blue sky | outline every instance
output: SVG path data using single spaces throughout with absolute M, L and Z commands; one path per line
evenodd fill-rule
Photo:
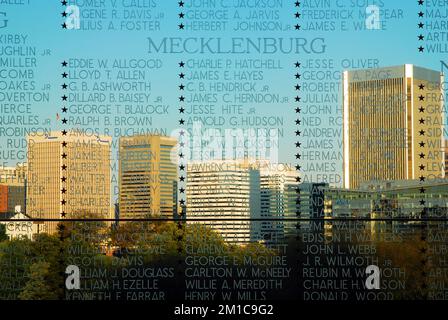
M 179 31 L 177 26 L 179 22 L 177 15 L 180 11 L 176 1 L 157 1 L 156 12 L 164 12 L 166 18 L 162 21 L 162 30 L 157 32 L 145 31 L 124 32 L 120 31 L 103 31 L 67 30 L 61 29 L 63 6 L 57 1 L 46 1 L 30 0 L 28 5 L 0 5 L 0 11 L 6 12 L 9 23 L 7 28 L 0 29 L 0 34 L 21 34 L 28 35 L 28 43 L 37 47 L 40 52 L 50 48 L 51 57 L 40 57 L 36 74 L 36 81 L 40 84 L 48 83 L 52 86 L 50 103 L 32 105 L 33 114 L 38 115 L 41 120 L 49 118 L 54 128 L 63 128 L 55 118 L 55 114 L 60 111 L 62 90 L 60 86 L 62 69 L 60 64 L 63 60 L 76 57 L 89 58 L 126 58 L 159 58 L 163 60 L 163 68 L 149 72 L 153 96 L 162 96 L 164 103 L 170 105 L 170 115 L 153 118 L 158 127 L 165 127 L 169 131 L 177 127 L 178 116 L 177 109 L 179 61 L 191 58 L 208 58 L 204 56 L 175 54 L 155 55 L 148 54 L 147 38 L 200 36 L 205 37 L 210 36 L 228 38 L 237 36 L 246 37 L 301 37 L 309 39 L 320 37 L 325 38 L 326 53 L 315 55 L 306 54 L 290 55 L 279 54 L 263 58 L 279 59 L 284 69 L 266 72 L 267 81 L 272 91 L 291 98 L 291 103 L 278 105 L 256 105 L 258 116 L 274 115 L 283 117 L 285 137 L 280 140 L 280 162 L 294 163 L 295 117 L 294 109 L 296 105 L 292 100 L 295 95 L 294 62 L 310 59 L 333 59 L 335 63 L 334 71 L 342 71 L 340 63 L 343 59 L 354 60 L 378 59 L 380 67 L 409 63 L 440 70 L 440 61 L 445 57 L 435 55 L 418 53 L 418 8 L 417 1 L 376 1 L 381 10 L 380 17 L 383 22 L 385 16 L 402 9 L 403 19 L 386 19 L 386 30 L 340 31 L 297 31 L 293 30 L 278 32 L 201 32 Z M 283 1 L 279 20 L 292 25 L 296 23 L 294 16 L 295 9 L 292 1 Z M 347 7 L 356 2 L 361 5 L 354 8 L 355 12 L 362 11 L 371 1 L 344 0 Z M 314 1 L 302 1 L 302 10 L 310 10 L 305 6 L 318 3 Z M 0 147 L 6 148 L 6 137 L 0 137 Z M 258 59 L 259 55 L 241 55 L 241 58 Z M 322 116 L 323 126 L 329 127 L 327 116 Z M 300 19 L 304 28 L 311 19 Z M 341 169 L 341 161 L 335 161 L 337 171 Z M 336 9 L 336 1 L 331 1 L 332 5 L 331 9 Z M 347 18 L 346 22 L 349 26 L 353 21 Z M 111 8 L 110 1 L 105 0 L 109 9 Z M 316 68 L 305 71 L 317 71 Z M 333 103 L 332 108 L 338 107 Z

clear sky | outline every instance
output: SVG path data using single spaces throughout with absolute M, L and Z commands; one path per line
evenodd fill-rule
M 37 47 L 40 52 L 50 48 L 51 56 L 40 57 L 36 71 L 36 80 L 40 84 L 50 83 L 51 87 L 50 102 L 32 104 L 32 112 L 42 120 L 49 118 L 54 128 L 62 128 L 60 121 L 56 121 L 55 114 L 60 111 L 62 90 L 61 67 L 60 62 L 72 58 L 112 59 L 117 58 L 160 58 L 164 62 L 161 69 L 149 71 L 149 79 L 152 85 L 152 97 L 162 96 L 164 104 L 170 105 L 169 114 L 154 118 L 157 127 L 165 127 L 170 131 L 178 126 L 178 85 L 179 61 L 191 58 L 212 58 L 205 55 L 166 54 L 148 54 L 148 38 L 173 37 L 219 37 L 226 38 L 237 37 L 301 37 L 310 40 L 317 37 L 325 39 L 326 49 L 323 54 L 278 54 L 261 56 L 257 54 L 249 55 L 238 55 L 238 57 L 249 59 L 268 58 L 281 60 L 282 69 L 266 71 L 265 75 L 271 91 L 290 98 L 291 103 L 278 105 L 268 104 L 256 104 L 257 116 L 281 116 L 284 120 L 282 127 L 286 135 L 280 139 L 280 162 L 294 163 L 295 121 L 294 85 L 296 84 L 294 62 L 299 61 L 305 64 L 308 59 L 332 59 L 336 62 L 331 70 L 339 74 L 342 70 L 341 61 L 353 61 L 352 68 L 363 68 L 359 62 L 377 58 L 380 66 L 389 66 L 409 63 L 437 70 L 441 68 L 440 60 L 445 59 L 443 55 L 419 53 L 417 48 L 420 44 L 417 38 L 420 32 L 417 25 L 419 8 L 417 1 L 395 1 L 391 0 L 375 1 L 356 0 L 330 1 L 332 7 L 326 8 L 326 1 L 303 1 L 299 10 L 304 15 L 299 19 L 303 30 L 256 32 L 252 31 L 202 32 L 194 32 L 178 30 L 180 8 L 176 1 L 155 1 L 157 7 L 153 12 L 163 12 L 165 16 L 161 23 L 161 31 L 107 31 L 65 30 L 61 28 L 63 7 L 59 1 L 30 0 L 28 5 L 0 4 L 0 12 L 7 12 L 8 27 L 0 29 L 0 35 L 13 34 L 28 35 L 27 44 Z M 356 18 L 344 18 L 336 20 L 338 25 L 343 20 L 351 30 L 341 31 L 338 26 L 335 31 L 309 31 L 309 23 L 324 20 L 312 20 L 306 10 L 329 10 L 336 9 L 339 2 L 354 12 Z M 357 16 L 359 12 L 365 10 L 367 5 L 376 3 L 380 9 L 380 20 L 385 24 L 386 30 L 353 30 L 353 23 L 365 22 Z M 294 26 L 296 9 L 292 1 L 280 1 L 282 5 L 278 21 Z M 331 127 L 327 115 L 320 115 L 322 122 L 321 127 Z M 337 116 L 336 108 L 340 106 L 340 102 L 330 104 L 334 112 L 332 116 Z M 322 70 L 322 68 L 310 67 L 301 70 L 311 72 Z M 6 148 L 6 137 L 1 136 L 0 147 Z M 112 9 L 112 2 L 105 0 L 107 10 Z M 120 0 L 121 5 L 129 5 L 132 1 Z M 133 1 L 143 6 L 151 1 Z M 337 171 L 341 170 L 341 162 L 336 160 Z M 220 55 L 224 60 L 228 55 Z M 352 3 L 360 5 L 352 7 Z M 327 80 L 317 82 L 332 82 Z M 333 82 L 338 83 L 337 77 Z M 392 15 L 398 15 L 398 19 Z

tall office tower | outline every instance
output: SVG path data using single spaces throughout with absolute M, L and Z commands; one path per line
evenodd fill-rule
M 177 188 L 178 174 L 176 161 L 177 157 L 176 150 L 177 140 L 171 137 L 156 135 L 137 135 L 139 136 L 124 137 L 120 138 L 119 145 L 119 212 L 120 218 L 130 219 L 150 217 L 173 218 L 177 215 Z
M 20 206 L 23 213 L 26 209 L 26 173 L 27 163 L 20 163 L 15 167 L 10 167 L 0 166 L 0 218 L 8 218 L 15 214 L 15 207 Z
M 299 183 L 296 181 L 297 173 L 294 166 L 283 164 L 275 164 L 259 162 L 260 174 L 261 204 L 261 218 L 266 219 L 261 222 L 261 238 L 268 244 L 281 242 L 290 231 L 294 228 L 295 223 L 288 223 L 282 220 L 285 218 L 296 218 L 296 213 L 298 209 L 296 189 Z
M 441 152 L 443 140 L 443 95 L 441 87 L 443 76 L 440 72 L 408 65 L 376 69 L 345 71 L 343 75 L 343 109 L 344 187 L 349 188 L 356 188 L 365 181 L 380 180 L 403 180 L 439 178 L 443 176 L 443 153 Z
M 31 218 L 50 219 L 75 218 L 85 214 L 93 217 L 110 218 L 110 159 L 111 137 L 101 136 L 89 136 L 73 132 L 53 132 L 47 136 L 28 136 L 28 158 L 27 213 Z M 57 229 L 57 222 L 45 222 L 47 233 L 55 233 Z
M 445 178 L 448 179 L 448 139 L 446 139 L 445 142 L 444 152 L 445 156 Z
M 187 202 L 187 222 L 192 223 L 200 223 L 208 225 L 220 234 L 226 241 L 237 244 L 242 244 L 259 240 L 260 232 L 260 221 L 250 221 L 251 218 L 260 218 L 260 171 L 254 163 L 246 159 L 244 160 L 226 160 L 216 161 L 194 162 L 187 165 L 187 185 L 186 190 Z

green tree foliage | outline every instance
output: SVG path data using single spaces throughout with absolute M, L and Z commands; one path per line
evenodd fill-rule
M 0 243 L 0 300 L 5 299 L 17 300 L 19 294 L 25 286 L 28 279 L 30 265 L 32 264 L 31 241 L 26 239 L 21 240 L 4 241 Z
M 42 261 L 34 263 L 30 267 L 30 278 L 23 290 L 19 295 L 20 300 L 54 300 L 58 298 L 58 294 L 54 291 L 51 285 L 51 280 L 54 275 L 51 270 L 52 268 L 51 264 L 47 262 Z
M 6 233 L 6 226 L 4 224 L 0 224 L 0 242 L 8 240 L 8 237 Z

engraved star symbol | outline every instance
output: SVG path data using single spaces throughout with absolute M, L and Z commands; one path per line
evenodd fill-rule
M 68 75 L 65 71 L 62 75 L 63 78 L 67 78 Z
M 298 106 L 295 110 L 296 113 L 300 113 L 301 111 L 301 110 Z
M 67 29 L 67 24 L 65 22 L 61 25 L 63 29 Z
M 424 24 L 420 22 L 418 25 L 419 28 L 422 29 L 424 25 Z
M 422 113 L 426 110 L 425 109 L 424 107 L 420 107 L 419 110 L 420 113 Z
M 64 107 L 61 109 L 63 113 L 66 113 L 67 112 L 67 108 L 65 107 Z
M 185 75 L 184 73 L 180 73 L 179 76 L 179 78 L 184 79 Z
M 425 143 L 423 142 L 421 142 L 419 143 L 420 147 L 425 147 Z
M 64 210 L 61 214 L 61 217 L 65 217 L 66 215 L 65 211 Z M 62 247 L 61 250 L 63 251 Z
M 419 96 L 419 101 L 424 101 L 425 97 L 422 95 Z
M 65 194 L 67 190 L 66 188 L 62 188 L 61 191 L 62 194 Z
M 180 96 L 179 99 L 180 102 L 182 102 L 186 99 L 185 98 L 184 96 Z
M 66 201 L 64 198 L 61 202 L 62 205 L 66 205 Z
M 65 11 L 61 13 L 62 17 L 67 17 L 67 13 Z
M 61 85 L 62 89 L 67 89 L 68 85 L 67 87 L 67 83 L 66 85 L 65 83 Z
M 180 119 L 179 122 L 180 125 L 182 125 L 186 122 L 182 119 Z
M 300 30 L 301 26 L 297 24 L 295 26 L 295 30 Z
M 64 164 L 61 166 L 62 170 L 66 170 L 67 168 L 68 167 Z
M 67 67 L 68 63 L 65 61 L 64 61 L 60 64 L 64 67 Z
M 67 131 L 66 130 L 62 130 L 64 131 L 61 131 L 62 135 L 67 135 Z
M 179 13 L 179 18 L 183 19 L 184 17 L 184 13 L 180 12 L 182 13 Z
M 68 5 L 67 4 L 67 2 L 68 1 L 65 0 L 61 1 L 61 4 L 64 6 Z
M 185 170 L 185 166 L 184 165 L 180 165 L 179 168 L 181 171 Z
M 67 142 L 63 141 L 62 143 L 62 147 L 67 147 Z
M 184 23 L 183 25 L 182 23 L 178 25 L 179 27 L 179 29 L 184 29 Z
M 295 90 L 299 90 L 298 91 L 301 89 L 301 86 L 297 84 L 296 86 L 295 84 Z
M 421 171 L 425 170 L 425 166 L 424 165 L 420 165 L 419 167 Z
M 300 79 L 301 77 L 302 76 L 298 73 L 296 73 L 295 76 L 296 79 Z
M 182 83 L 180 86 L 179 84 L 179 89 L 182 90 L 184 90 L 185 87 Z
M 418 5 L 423 5 L 424 4 L 424 0 L 419 0 L 418 3 Z
M 423 159 L 425 158 L 425 154 L 424 153 L 420 153 L 419 156 L 422 160 Z
M 185 179 L 185 177 L 184 176 L 180 176 L 179 179 L 179 180 L 183 182 Z
M 425 47 L 422 46 L 418 47 L 419 52 L 424 52 L 424 48 Z
M 419 35 L 418 38 L 419 41 L 423 41 L 424 40 L 424 36 L 423 35 Z
M 300 171 L 301 170 L 301 166 L 299 165 L 297 165 L 295 166 L 296 170 Z
M 302 63 L 296 62 L 295 65 L 296 68 L 300 68 L 301 64 Z
M 425 87 L 424 84 L 420 84 L 419 87 L 420 90 L 424 90 Z
M 424 130 L 420 130 L 419 133 L 421 136 L 425 135 L 425 131 Z
M 67 154 L 65 153 L 64 153 L 61 155 L 63 159 L 66 159 L 67 158 Z
M 424 14 L 421 10 L 418 14 L 419 17 L 423 17 L 424 15 Z
M 297 148 L 300 148 L 301 147 L 301 143 L 300 142 L 296 142 L 295 144 Z
M 179 107 L 179 112 L 182 113 L 184 113 L 185 110 L 182 106 L 180 109 Z
M 183 1 L 179 1 L 178 3 L 179 7 L 183 7 L 184 6 L 184 2 Z
M 296 7 L 300 7 L 300 2 L 298 1 L 296 1 L 295 4 Z
M 422 117 L 420 120 L 419 118 L 419 123 L 422 124 L 426 123 L 425 122 L 425 121 Z
M 66 179 L 66 177 L 62 177 L 61 180 L 62 182 L 66 182 L 67 177 Z
M 65 124 L 67 124 L 67 120 L 65 117 L 63 120 L 62 118 L 62 123 Z
M 185 64 L 182 60 L 179 64 L 179 67 L 184 67 L 185 65 Z
M 295 18 L 300 18 L 301 14 L 298 12 L 295 13 Z
M 184 193 L 185 191 L 185 189 L 184 188 L 180 188 L 179 191 L 180 193 Z

